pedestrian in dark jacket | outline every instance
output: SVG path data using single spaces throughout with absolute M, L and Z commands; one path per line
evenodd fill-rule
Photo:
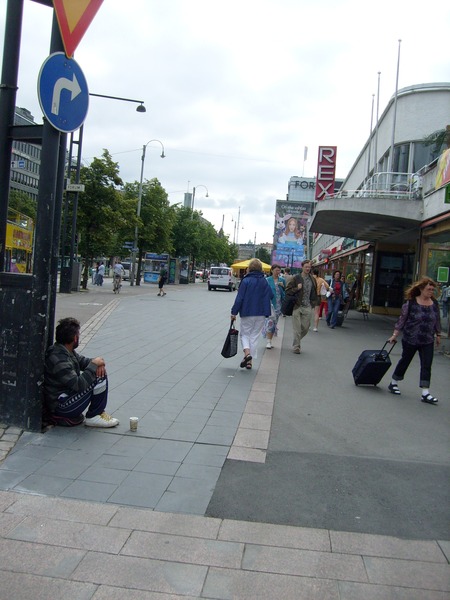
M 431 369 L 434 352 L 434 342 L 439 347 L 441 336 L 440 312 L 438 304 L 434 296 L 437 285 L 432 279 L 425 277 L 409 286 L 405 294 L 406 301 L 402 307 L 401 314 L 394 327 L 394 331 L 389 340 L 392 344 L 402 331 L 402 356 L 393 373 L 391 382 L 388 387 L 391 394 L 400 395 L 400 390 L 397 383 L 402 380 L 416 352 L 419 352 L 420 364 L 420 374 L 421 402 L 432 404 L 438 404 L 438 399 L 430 394 Z
M 264 275 L 261 261 L 255 258 L 250 261 L 248 268 L 248 272 L 241 281 L 235 301 L 231 310 L 231 319 L 235 320 L 238 313 L 240 316 L 240 337 L 244 355 L 240 368 L 252 369 L 252 358 L 256 358 L 258 338 L 262 331 L 265 320 L 271 313 L 271 302 L 273 293 Z
M 45 362 L 44 387 L 45 402 L 47 413 L 46 418 L 50 423 L 68 426 L 78 425 L 84 422 L 86 426 L 107 428 L 117 426 L 120 422 L 105 412 L 107 402 L 108 386 L 105 364 L 103 357 L 86 358 L 75 351 L 79 344 L 80 336 L 80 324 L 76 319 L 68 317 L 60 320 L 56 330 L 56 343 L 47 350 Z M 87 408 L 86 419 L 82 414 Z
M 302 264 L 302 274 L 294 276 L 293 280 L 288 285 L 286 291 L 286 295 L 291 295 L 296 294 L 296 301 L 292 315 L 293 335 L 293 351 L 296 355 L 301 353 L 301 341 L 310 329 L 312 316 L 317 302 L 316 280 L 311 273 L 311 260 L 305 260 Z

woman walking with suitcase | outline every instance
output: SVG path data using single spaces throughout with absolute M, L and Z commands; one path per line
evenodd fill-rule
M 440 345 L 441 329 L 439 307 L 434 295 L 437 285 L 431 278 L 425 277 L 410 286 L 406 291 L 405 296 L 406 301 L 403 305 L 400 316 L 394 327 L 394 331 L 389 340 L 392 344 L 402 331 L 402 356 L 395 369 L 388 388 L 391 393 L 397 395 L 401 393 L 397 383 L 403 380 L 405 373 L 417 351 L 419 353 L 420 363 L 420 375 L 421 401 L 430 404 L 438 404 L 438 399 L 430 394 L 431 369 L 434 351 L 434 343 L 436 339 L 436 346 Z

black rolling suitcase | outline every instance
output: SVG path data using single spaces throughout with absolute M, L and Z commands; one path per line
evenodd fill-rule
M 345 316 L 344 311 L 340 310 L 337 315 L 336 324 L 337 327 L 341 327 L 343 324 Z
M 389 355 L 395 343 L 391 346 L 389 352 L 384 349 L 389 342 L 387 341 L 381 350 L 366 350 L 361 353 L 352 371 L 355 385 L 377 385 L 388 370 L 392 364 Z

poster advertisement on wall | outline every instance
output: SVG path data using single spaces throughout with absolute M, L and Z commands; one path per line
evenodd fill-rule
M 274 238 L 272 258 L 272 264 L 276 263 L 283 267 L 287 267 L 300 268 L 302 262 L 307 256 L 306 248 L 307 242 L 307 224 L 313 209 L 313 204 L 305 202 L 291 202 L 278 200 L 276 204 L 276 208 Z

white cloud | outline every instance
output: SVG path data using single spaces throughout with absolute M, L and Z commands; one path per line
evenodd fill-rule
M 285 198 L 289 178 L 294 175 L 315 176 L 317 147 L 322 144 L 338 145 L 337 175 L 344 178 L 369 134 L 372 96 L 377 90 L 377 71 L 381 71 L 380 112 L 395 91 L 398 39 L 402 39 L 399 87 L 425 82 L 449 80 L 450 66 L 446 38 L 441 32 L 441 24 L 450 22 L 449 3 L 381 0 L 371 6 L 356 0 L 238 0 L 219 3 L 208 0 L 172 0 L 164 2 L 153 0 L 106 0 L 101 7 L 74 55 L 85 73 L 91 92 L 144 100 L 148 113 L 138 114 L 133 104 L 91 97 L 89 113 L 85 123 L 83 156 L 88 160 L 107 148 L 119 164 L 122 178 L 129 182 L 139 178 L 142 145 L 154 137 L 164 142 L 167 158 L 161 161 L 159 143 L 151 143 L 146 152 L 145 178 L 157 177 L 169 193 L 171 202 L 182 202 L 185 191 L 199 185 L 196 206 L 219 228 L 224 214 L 225 230 L 233 237 L 234 227 L 231 217 L 241 211 L 241 240 L 271 241 L 276 198 Z M 39 70 L 49 51 L 52 10 L 29 0 L 25 0 L 19 87 L 17 105 L 29 108 L 39 122 L 42 116 L 35 89 Z M 0 5 L 0 33 L 3 37 L 6 1 Z M 309 146 L 308 160 L 303 164 L 303 146 Z M 202 185 L 208 186 L 209 199 L 201 193 Z

